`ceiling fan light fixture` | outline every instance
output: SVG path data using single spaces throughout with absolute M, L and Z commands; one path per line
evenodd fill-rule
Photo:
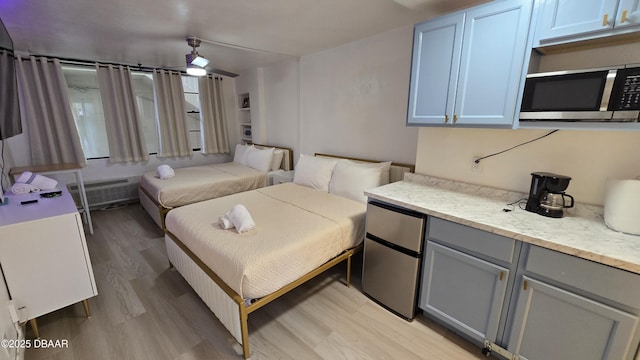
M 205 68 L 209 62 L 209 60 L 201 56 L 197 55 L 197 53 L 196 52 L 196 56 L 191 62 L 191 64 Z
M 187 67 L 186 71 L 188 75 L 195 76 L 205 76 L 207 73 L 205 69 L 203 68 L 193 64 L 187 63 Z
M 208 64 L 209 60 L 199 55 L 196 49 L 200 44 L 200 40 L 194 37 L 188 37 L 187 40 L 188 45 L 192 47 L 192 51 L 185 55 L 187 67 L 187 74 L 195 76 L 203 76 L 207 74 L 205 68 Z

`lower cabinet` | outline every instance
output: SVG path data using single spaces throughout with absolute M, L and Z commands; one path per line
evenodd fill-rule
M 513 290 L 512 305 L 508 318 L 509 336 L 502 341 L 508 350 L 528 360 L 565 359 L 631 360 L 635 358 L 640 340 L 640 275 L 635 274 L 533 245 L 524 245 L 519 262 L 517 287 Z
M 632 359 L 637 349 L 637 341 L 634 346 L 633 340 L 639 324 L 638 316 L 619 310 L 607 305 L 528 277 L 523 275 L 517 301 L 507 349 L 529 360 L 544 359 L 617 360 L 624 359 Z
M 481 345 L 489 341 L 493 351 L 505 357 L 524 360 L 591 360 L 625 360 L 640 359 L 638 352 L 640 341 L 640 275 L 504 237 L 459 224 L 431 217 L 428 224 L 419 302 L 419 306 L 427 316 L 435 318 L 460 334 Z
M 21 321 L 30 320 L 97 295 L 97 290 L 82 225 L 82 220 L 78 212 L 8 225 L 0 227 L 0 261 L 8 289 L 18 311 Z
M 505 268 L 441 245 L 434 243 L 428 243 L 426 250 L 423 285 L 420 301 L 420 307 L 428 313 L 453 326 L 458 330 L 481 342 L 485 339 L 496 341 L 501 311 L 504 304 L 509 270 Z

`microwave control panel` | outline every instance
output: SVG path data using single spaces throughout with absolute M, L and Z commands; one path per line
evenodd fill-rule
M 609 110 L 617 111 L 618 110 L 640 110 L 640 67 L 628 68 L 619 70 L 614 83 L 611 100 L 609 106 Z

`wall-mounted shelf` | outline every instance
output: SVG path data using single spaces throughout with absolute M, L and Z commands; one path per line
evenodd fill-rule
M 249 93 L 238 94 L 239 114 L 239 120 L 240 134 L 241 142 L 245 144 L 253 142 L 252 135 L 251 111 L 250 104 L 250 97 Z

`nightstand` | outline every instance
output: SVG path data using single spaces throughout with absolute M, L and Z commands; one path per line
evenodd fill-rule
M 274 185 L 288 182 L 292 182 L 294 177 L 294 171 L 292 170 L 290 171 L 286 171 L 274 173 L 269 176 L 269 179 L 270 185 Z

